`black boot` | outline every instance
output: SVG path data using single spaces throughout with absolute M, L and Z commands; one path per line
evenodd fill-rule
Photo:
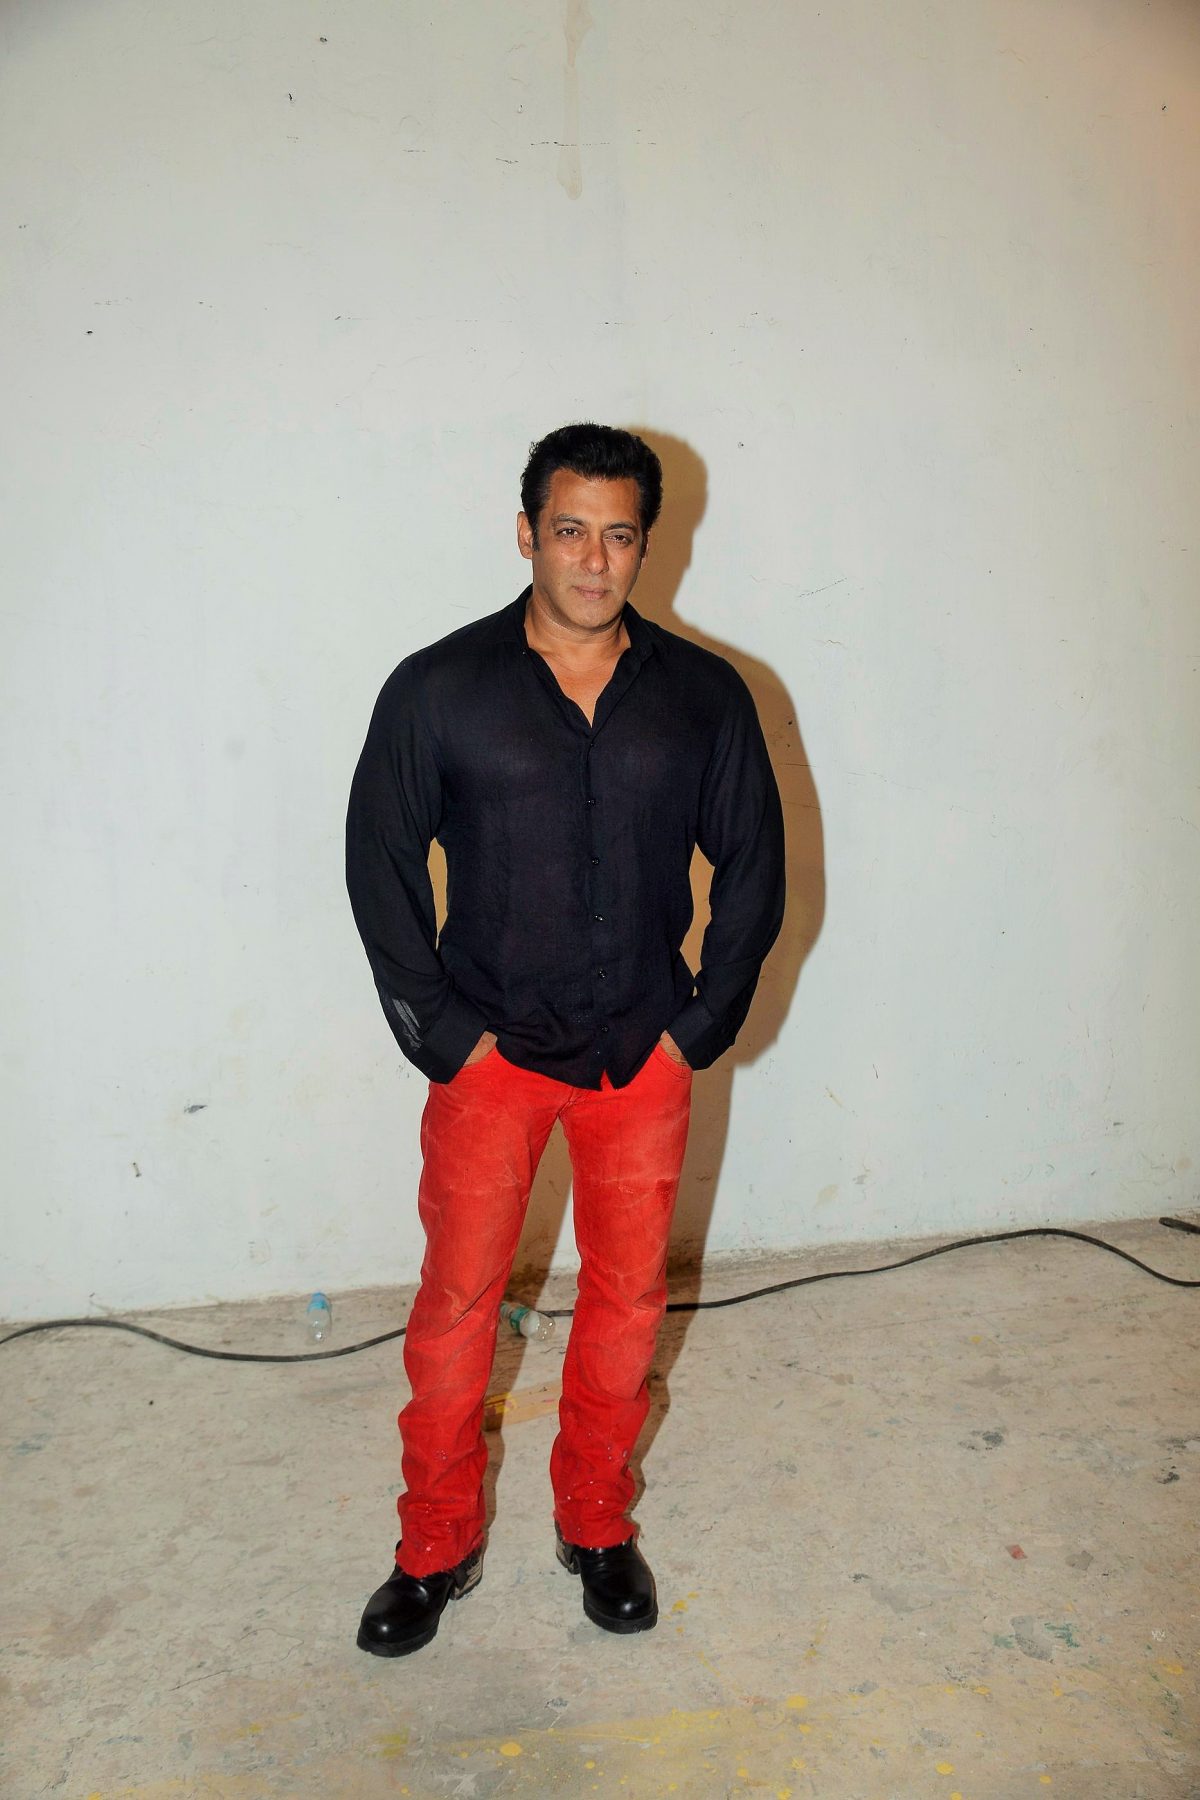
M 556 1525 L 558 1559 L 568 1571 L 581 1577 L 583 1590 L 583 1605 L 586 1616 L 603 1629 L 618 1633 L 630 1633 L 654 1628 L 658 1616 L 654 1579 L 632 1536 L 618 1546 L 590 1549 L 565 1543 Z
M 477 1584 L 481 1576 L 483 1548 L 481 1544 L 454 1568 L 415 1578 L 396 1566 L 384 1584 L 371 1596 L 364 1611 L 357 1636 L 358 1647 L 378 1656 L 399 1656 L 415 1651 L 431 1641 L 437 1632 L 441 1615 L 448 1601 L 461 1598 Z

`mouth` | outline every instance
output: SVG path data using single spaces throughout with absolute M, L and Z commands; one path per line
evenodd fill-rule
M 603 587 L 592 587 L 577 585 L 576 590 L 585 598 L 591 600 L 603 599 L 608 590 Z

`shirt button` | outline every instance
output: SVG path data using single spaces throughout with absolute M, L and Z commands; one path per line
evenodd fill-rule
M 606 979 L 606 972 L 602 969 L 595 972 L 597 980 L 602 980 Z
M 594 917 L 595 922 L 604 922 L 604 915 L 596 914 Z
M 601 1027 L 601 1035 L 609 1035 L 610 1027 L 606 1024 Z
M 589 797 L 585 802 L 588 807 L 594 807 L 596 803 L 596 799 Z
M 601 859 L 597 856 L 592 856 L 590 859 L 592 866 L 599 866 Z

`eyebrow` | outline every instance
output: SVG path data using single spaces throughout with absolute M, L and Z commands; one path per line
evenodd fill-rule
M 586 526 L 587 521 L 576 515 L 560 513 L 552 517 L 551 524 L 570 523 Z M 640 529 L 634 521 L 616 520 L 605 525 L 604 529 L 624 529 L 634 531 Z

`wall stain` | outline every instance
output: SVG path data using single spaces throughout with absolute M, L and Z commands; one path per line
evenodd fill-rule
M 583 192 L 583 182 L 580 143 L 580 118 L 579 81 L 576 63 L 579 48 L 594 23 L 586 0 L 567 0 L 564 21 L 566 56 L 564 71 L 564 120 L 563 141 L 559 150 L 557 178 L 568 198 L 576 201 Z

